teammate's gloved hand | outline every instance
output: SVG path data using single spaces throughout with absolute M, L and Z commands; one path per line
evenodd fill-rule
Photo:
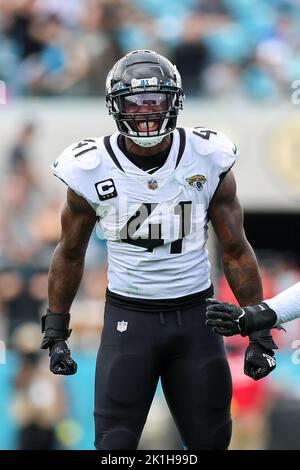
M 267 349 L 262 346 L 257 342 L 250 342 L 250 343 L 245 352 L 244 369 L 244 373 L 251 378 L 256 381 L 267 376 L 271 372 L 276 368 L 276 360 L 273 349 Z
M 67 341 L 63 340 L 55 340 L 52 344 L 49 349 L 50 361 L 50 368 L 51 372 L 55 374 L 66 375 L 72 375 L 76 373 L 77 369 L 77 363 L 72 359 Z
M 265 377 L 276 368 L 276 360 L 273 349 L 278 349 L 278 348 L 272 337 L 269 330 L 266 330 L 258 332 L 249 335 L 250 343 L 245 351 L 244 366 L 244 373 L 255 381 Z
M 54 374 L 69 375 L 75 374 L 77 370 L 77 363 L 72 359 L 67 340 L 70 335 L 72 330 L 69 329 L 70 316 L 69 314 L 53 313 L 48 308 L 47 314 L 42 317 L 42 330 L 45 334 L 41 345 L 41 349 L 49 349 L 50 363 L 50 369 Z
M 257 305 L 243 307 L 239 307 L 233 304 L 219 301 L 215 299 L 206 299 L 208 304 L 206 314 L 207 318 L 206 325 L 212 327 L 213 331 L 224 336 L 230 336 L 238 334 L 242 336 L 247 336 L 254 332 L 270 328 L 276 323 L 277 317 L 276 313 L 263 302 Z
M 258 380 L 266 376 L 276 368 L 276 360 L 273 349 L 277 349 L 277 345 L 275 344 L 268 328 L 274 325 L 277 319 L 276 313 L 265 304 L 263 302 L 257 305 L 242 308 L 230 303 L 220 302 L 214 299 L 207 299 L 208 304 L 206 316 L 207 316 L 206 325 L 211 326 L 213 331 L 224 336 L 230 336 L 238 334 L 245 336 L 250 335 L 250 343 L 245 352 L 244 367 L 244 374 L 256 380 Z

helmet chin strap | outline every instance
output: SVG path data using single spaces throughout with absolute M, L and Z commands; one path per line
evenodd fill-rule
M 143 147 L 152 147 L 158 144 L 162 141 L 165 136 L 166 135 L 162 136 L 149 137 L 139 138 L 127 136 L 129 138 L 136 144 Z

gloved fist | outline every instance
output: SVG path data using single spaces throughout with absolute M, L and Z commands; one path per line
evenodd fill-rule
M 271 372 L 276 368 L 276 359 L 273 350 L 264 347 L 256 341 L 250 343 L 245 352 L 244 369 L 244 373 L 251 378 L 256 381 L 267 376 Z
M 50 369 L 52 373 L 62 375 L 72 375 L 76 373 L 77 369 L 77 363 L 72 359 L 69 347 L 67 341 L 63 340 L 55 340 L 49 349 L 50 361 Z
M 49 349 L 50 363 L 50 369 L 52 373 L 63 375 L 72 375 L 76 373 L 77 369 L 77 363 L 72 358 L 67 340 L 70 335 L 72 330 L 69 330 L 70 314 L 58 313 L 53 313 L 48 308 L 47 314 L 42 317 L 42 331 L 44 335 L 41 345 L 41 349 Z
M 206 301 L 208 304 L 206 312 L 206 325 L 212 327 L 213 331 L 224 336 L 232 336 L 238 334 L 242 336 L 247 336 L 254 332 L 268 329 L 275 325 L 277 318 L 276 313 L 263 302 L 254 306 L 239 307 L 233 304 L 219 301 L 215 299 L 207 299 Z

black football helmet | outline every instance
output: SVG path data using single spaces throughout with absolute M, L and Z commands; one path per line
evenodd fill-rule
M 176 66 L 163 56 L 149 50 L 138 50 L 129 53 L 118 61 L 108 74 L 106 82 L 106 104 L 110 113 L 116 121 L 119 132 L 141 146 L 148 147 L 158 144 L 164 137 L 175 129 L 179 110 L 183 108 L 184 95 L 181 82 L 181 78 Z

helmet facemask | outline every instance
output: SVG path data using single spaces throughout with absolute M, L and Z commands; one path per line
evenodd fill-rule
M 139 145 L 147 147 L 157 145 L 167 135 L 173 131 L 176 126 L 176 119 L 179 109 L 176 105 L 176 93 L 166 92 L 154 92 L 142 92 L 125 95 L 116 96 L 112 101 L 112 113 L 117 123 L 120 133 L 131 139 Z

